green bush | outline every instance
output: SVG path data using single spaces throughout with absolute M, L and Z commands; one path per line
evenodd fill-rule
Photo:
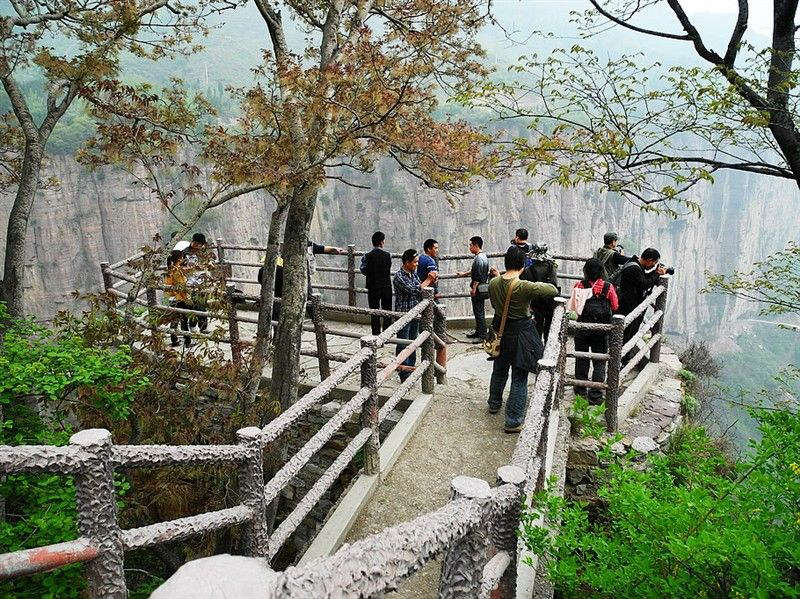
M 48 444 L 63 445 L 69 441 L 77 413 L 99 412 L 115 420 L 126 418 L 134 395 L 148 383 L 148 379 L 130 367 L 131 358 L 127 348 L 105 349 L 87 346 L 82 339 L 72 334 L 51 330 L 30 320 L 11 321 L 3 337 L 3 350 L 0 355 L 0 405 L 3 409 L 3 420 L 0 429 L 0 445 Z M 12 551 L 71 540 L 77 537 L 74 489 L 71 477 L 55 475 L 10 475 L 0 482 L 0 493 L 6 500 L 6 519 L 0 522 L 0 545 L 3 551 Z M 49 573 L 6 581 L 0 587 L 0 597 L 62 598 L 79 597 L 85 584 L 81 565 L 73 565 Z M 0 302 L 0 321 L 7 317 L 4 305 Z M 124 492 L 126 485 L 121 482 L 117 485 Z
M 687 429 L 675 438 L 665 455 L 651 457 L 648 470 L 641 471 L 625 461 L 610 464 L 599 492 L 601 509 L 590 514 L 585 507 L 542 492 L 534 497 L 531 508 L 524 511 L 522 536 L 529 550 L 546 556 L 548 575 L 562 597 L 655 598 L 718 597 L 800 597 L 800 415 L 786 411 L 761 411 L 755 413 L 762 439 L 752 443 L 752 453 L 740 463 L 732 463 L 701 428 Z M 562 524 L 554 536 L 536 524 L 539 517 Z

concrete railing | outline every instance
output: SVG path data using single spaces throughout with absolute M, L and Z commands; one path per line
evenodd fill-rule
M 336 255 L 319 255 L 330 261 L 346 259 L 345 266 L 317 266 L 315 271 L 323 273 L 336 273 L 346 275 L 346 283 L 335 284 L 327 283 L 312 283 L 312 288 L 322 290 L 347 291 L 349 306 L 357 306 L 357 296 L 368 293 L 366 288 L 356 286 L 356 278 L 361 275 L 355 260 L 367 252 L 358 249 L 353 245 L 347 245 L 347 253 Z M 217 251 L 219 263 L 230 267 L 237 266 L 256 270 L 264 264 L 256 260 L 231 260 L 227 258 L 226 250 L 253 253 L 264 253 L 267 248 L 263 246 L 234 244 L 226 243 L 221 239 L 217 239 Z M 451 254 L 438 256 L 438 262 L 471 261 L 475 258 L 473 254 Z M 467 291 L 460 292 L 443 292 L 438 295 L 438 299 L 468 299 L 471 294 Z M 565 262 L 585 262 L 586 257 L 566 255 L 553 255 L 548 258 Z M 449 272 L 441 270 L 438 282 L 447 281 L 459 278 L 456 271 Z M 234 283 L 259 284 L 255 278 L 239 277 L 231 277 L 227 280 Z M 575 273 L 557 273 L 557 278 L 564 280 L 580 280 L 582 276 Z M 486 252 L 488 258 L 501 258 L 505 255 L 504 251 Z M 403 254 L 391 253 L 391 258 L 399 261 Z
M 431 290 L 426 290 L 424 299 L 380 335 L 361 337 L 361 349 L 284 412 L 263 428 L 251 427 L 238 430 L 237 445 L 186 446 L 154 445 L 113 445 L 110 431 L 99 429 L 84 430 L 72 436 L 68 446 L 0 446 L 0 474 L 43 472 L 75 477 L 79 538 L 65 543 L 0 555 L 0 579 L 45 571 L 72 563 L 86 562 L 90 598 L 127 597 L 123 564 L 126 551 L 184 539 L 235 525 L 245 525 L 247 555 L 272 559 L 361 449 L 364 453 L 364 473 L 370 475 L 379 471 L 379 425 L 419 380 L 428 393 L 433 389 L 435 353 L 433 338 L 434 307 Z M 114 477 L 114 469 L 162 467 L 183 464 L 202 465 L 208 463 L 234 463 L 239 465 L 240 504 L 229 508 L 123 531 L 118 525 Z M 339 385 L 358 370 L 361 378 L 360 388 L 265 485 L 262 460 L 265 448 L 297 424 L 299 419 L 320 403 Z M 278 527 L 269 535 L 266 527 L 266 509 L 310 460 L 351 417 L 361 415 L 361 429 Z M 422 361 L 379 411 L 378 385 L 396 370 L 403 354 L 385 368 L 378 370 L 377 350 L 390 341 L 399 329 L 418 317 L 423 321 L 423 333 L 409 344 L 408 351 L 422 347 Z
M 613 315 L 611 324 L 599 324 L 568 321 L 567 332 L 573 336 L 578 332 L 602 332 L 607 334 L 608 351 L 603 353 L 568 351 L 566 355 L 579 359 L 589 359 L 599 361 L 605 361 L 607 365 L 605 382 L 598 382 L 565 377 L 565 384 L 580 387 L 601 389 L 605 391 L 605 416 L 607 431 L 616 432 L 619 427 L 619 399 L 623 380 L 645 357 L 652 363 L 659 363 L 664 316 L 669 278 L 663 275 L 652 291 L 629 315 Z M 625 343 L 626 329 L 633 325 L 637 318 L 645 314 L 652 307 L 653 312 L 637 331 L 630 331 L 629 340 Z M 651 333 L 649 340 L 629 359 L 623 368 L 623 361 L 643 340 L 646 333 Z

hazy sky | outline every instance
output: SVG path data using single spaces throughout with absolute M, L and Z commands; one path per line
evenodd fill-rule
M 736 14 L 738 4 L 737 0 L 682 0 L 681 4 L 688 13 L 693 14 L 705 13 L 720 14 Z M 749 27 L 761 34 L 770 34 L 772 21 L 772 2 L 768 0 L 749 0 Z M 584 8 L 590 6 L 588 0 L 521 0 L 527 4 L 553 5 L 557 4 L 577 9 Z M 516 2 L 519 0 L 495 0 L 495 2 Z

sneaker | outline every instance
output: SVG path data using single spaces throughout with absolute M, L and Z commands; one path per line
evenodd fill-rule
M 493 408 L 489 407 L 488 409 L 488 413 L 492 415 L 497 414 L 500 410 L 500 408 Z
M 479 336 L 476 331 L 465 335 L 468 338 L 475 338 L 479 337 Z
M 521 432 L 523 428 L 522 424 L 515 426 L 510 426 L 506 425 L 504 428 L 504 432 L 508 434 L 512 434 Z

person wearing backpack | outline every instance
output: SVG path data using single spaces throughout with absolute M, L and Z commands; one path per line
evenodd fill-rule
M 607 232 L 604 236 L 604 245 L 596 250 L 593 256 L 601 262 L 603 269 L 603 276 L 604 280 L 609 281 L 619 271 L 620 267 L 629 261 L 630 257 L 623 255 L 620 250 L 623 248 L 618 247 L 618 235 L 614 232 Z
M 536 371 L 538 361 L 542 356 L 544 349 L 536 327 L 529 314 L 530 301 L 538 297 L 556 297 L 557 288 L 549 283 L 519 280 L 525 264 L 526 253 L 521 247 L 511 246 L 507 251 L 504 258 L 506 272 L 491 279 L 489 286 L 489 297 L 495 313 L 487 339 L 491 336 L 499 340 L 499 354 L 489 358 L 494 360 L 489 390 L 488 407 L 490 415 L 499 412 L 503 402 L 503 393 L 511 370 L 511 385 L 505 412 L 505 433 L 520 433 L 524 422 L 527 400 L 527 389 L 528 373 Z
M 584 278 L 575 284 L 567 304 L 567 310 L 576 313 L 578 322 L 607 324 L 611 322 L 613 312 L 618 309 L 618 298 L 614 285 L 604 280 L 602 263 L 597 258 L 590 258 L 583 266 Z M 578 330 L 575 334 L 575 351 L 580 352 L 606 353 L 608 349 L 607 333 Z M 577 383 L 574 389 L 575 395 L 584 395 L 592 405 L 600 405 L 604 399 L 602 389 L 580 387 Z M 588 381 L 590 359 L 575 357 L 575 380 Z M 592 359 L 592 382 L 605 382 L 606 368 L 606 361 Z

